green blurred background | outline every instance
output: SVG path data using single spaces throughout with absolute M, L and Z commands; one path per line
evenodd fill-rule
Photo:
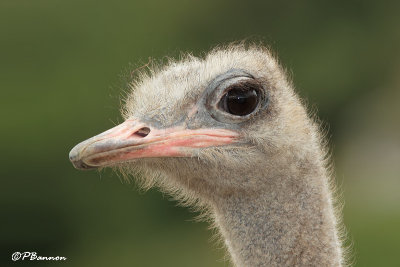
M 122 86 L 121 75 L 132 65 L 139 66 L 147 62 L 149 57 L 161 59 L 166 55 L 176 57 L 183 50 L 199 55 L 217 45 L 247 38 L 268 43 L 280 57 L 282 64 L 290 70 L 298 91 L 330 126 L 329 132 L 338 183 L 343 189 L 345 198 L 344 219 L 353 248 L 355 266 L 400 266 L 400 1 L 394 1 L 235 1 L 142 1 L 116 0 L 112 1 L 76 0 L 0 0 L 1 173 L 0 218 L 1 266 L 17 265 L 10 260 L 14 251 L 36 251 L 43 256 L 66 256 L 67 262 L 33 262 L 37 265 L 100 266 L 229 266 L 223 260 L 224 252 L 210 240 L 211 234 L 206 224 L 191 221 L 194 215 L 157 191 L 139 192 L 134 185 L 121 183 L 117 175 L 111 172 L 81 172 L 74 169 L 68 160 L 69 150 L 77 143 L 121 121 L 118 110 Z

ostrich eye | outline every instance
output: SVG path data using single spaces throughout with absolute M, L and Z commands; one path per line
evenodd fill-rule
M 232 87 L 222 98 L 220 102 L 220 106 L 224 111 L 236 116 L 244 116 L 248 115 L 253 112 L 256 108 L 258 104 L 259 100 L 259 96 L 256 89 L 252 88 L 248 88 Z
M 257 118 L 257 113 L 267 108 L 268 98 L 267 82 L 261 78 L 256 78 L 244 71 L 239 69 L 233 69 L 216 77 L 208 86 L 206 90 L 204 106 L 208 111 L 211 117 L 216 121 L 233 125 Z

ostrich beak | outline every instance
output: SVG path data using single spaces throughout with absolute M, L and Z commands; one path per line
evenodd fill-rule
M 238 133 L 229 130 L 221 129 L 202 129 L 190 130 L 180 126 L 163 129 L 158 129 L 136 120 L 130 119 L 119 125 L 76 145 L 70 152 L 69 157 L 75 168 L 80 169 L 89 169 L 107 166 L 140 158 L 165 157 L 189 157 L 193 155 L 193 150 L 199 148 L 226 145 L 237 141 Z

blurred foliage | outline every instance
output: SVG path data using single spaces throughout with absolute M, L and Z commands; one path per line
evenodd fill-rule
M 78 142 L 112 126 L 119 120 L 120 75 L 133 63 L 136 67 L 145 64 L 149 57 L 162 59 L 164 55 L 177 57 L 182 50 L 199 55 L 217 45 L 248 38 L 265 42 L 279 55 L 282 63 L 290 72 L 299 92 L 329 126 L 337 177 L 346 198 L 345 221 L 353 247 L 355 266 L 399 266 L 400 230 L 400 168 L 399 90 L 400 84 L 400 1 L 394 1 L 224 1 L 140 1 L 117 0 L 113 1 L 75 0 L 0 0 L 0 59 L 1 117 L 1 176 L 2 182 L 0 198 L 1 218 L 1 266 L 9 266 L 13 251 L 36 251 L 43 256 L 67 256 L 69 266 L 225 266 L 229 265 L 223 261 L 224 252 L 210 241 L 211 234 L 205 223 L 193 223 L 193 215 L 156 191 L 141 193 L 132 185 L 122 184 L 114 173 L 79 172 L 73 169 L 67 158 L 70 148 Z M 36 262 L 37 266 L 52 265 L 56 262 Z

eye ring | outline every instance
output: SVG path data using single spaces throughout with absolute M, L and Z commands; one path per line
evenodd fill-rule
M 225 90 L 225 94 L 221 98 L 218 104 L 218 108 L 225 112 L 235 116 L 243 117 L 249 115 L 254 112 L 257 108 L 259 104 L 260 100 L 260 93 L 258 88 L 255 84 L 246 82 L 232 85 Z
M 268 92 L 266 88 L 268 82 L 257 78 L 245 71 L 240 69 L 232 69 L 216 77 L 207 87 L 204 93 L 204 97 L 202 100 L 206 109 L 212 118 L 220 123 L 235 124 L 242 123 L 251 119 L 262 109 L 264 109 L 268 106 L 269 100 Z M 257 95 L 257 104 L 253 110 L 249 114 L 245 115 L 244 114 L 240 115 L 231 114 L 224 103 L 224 98 L 228 96 L 227 93 L 234 88 L 242 90 L 250 90 L 254 89 Z

